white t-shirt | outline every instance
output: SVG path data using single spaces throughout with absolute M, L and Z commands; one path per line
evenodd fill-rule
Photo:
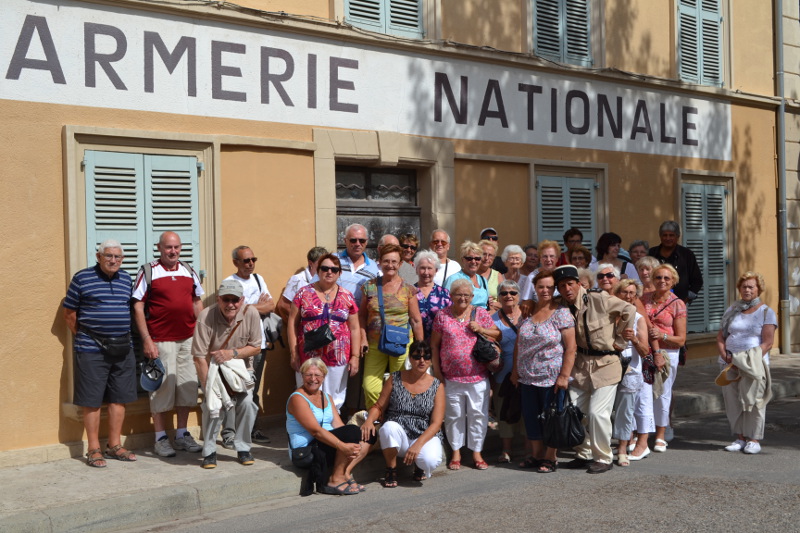
M 731 323 L 728 329 L 729 336 L 726 338 L 725 343 L 726 350 L 732 353 L 737 353 L 748 350 L 757 346 L 763 342 L 761 337 L 762 329 L 765 324 L 778 325 L 776 313 L 770 308 L 763 303 L 756 311 L 750 314 L 739 313 Z M 769 363 L 768 354 L 764 354 L 765 363 Z M 720 356 L 719 363 L 726 364 Z
M 457 262 L 453 260 L 447 259 L 447 263 L 442 263 L 434 276 L 433 281 L 436 285 L 444 286 L 445 279 L 448 278 L 452 275 L 462 270 L 461 265 Z M 446 269 L 446 276 L 445 278 L 445 271 Z
M 300 289 L 311 283 L 314 277 L 311 274 L 308 267 L 301 272 L 290 277 L 283 292 L 283 298 L 287 299 L 290 303 L 293 301 L 295 296 Z
M 243 293 L 245 304 L 256 304 L 263 293 L 271 297 L 265 281 L 263 277 L 256 273 L 254 273 L 247 279 L 242 278 L 235 274 L 230 276 L 225 280 L 235 280 L 241 283 L 243 287 Z M 266 339 L 262 332 L 262 349 L 266 348 Z M 260 291 L 258 282 L 260 280 Z M 256 275 L 259 279 L 256 282 Z

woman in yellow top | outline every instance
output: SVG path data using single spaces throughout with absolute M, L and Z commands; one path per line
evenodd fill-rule
M 379 266 L 383 275 L 365 283 L 362 289 L 362 301 L 359 307 L 359 322 L 361 331 L 362 353 L 365 353 L 363 368 L 364 368 L 363 386 L 365 397 L 365 405 L 368 410 L 377 400 L 383 387 L 384 376 L 386 372 L 392 373 L 403 369 L 408 353 L 393 358 L 378 349 L 381 332 L 383 325 L 379 306 L 378 283 L 382 283 L 384 314 L 389 325 L 404 327 L 409 327 L 416 340 L 424 340 L 422 320 L 416 295 L 418 289 L 402 280 L 398 273 L 401 262 L 402 249 L 398 245 L 390 244 L 380 248 Z

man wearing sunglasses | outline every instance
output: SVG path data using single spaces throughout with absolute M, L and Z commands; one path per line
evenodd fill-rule
M 498 245 L 498 250 L 500 250 L 499 245 L 499 237 L 497 231 L 492 227 L 482 229 L 480 236 L 480 240 L 490 240 Z M 508 270 L 499 253 L 495 257 L 491 266 L 491 268 L 502 274 L 506 274 Z
M 254 272 L 257 259 L 251 248 L 245 245 L 240 245 L 232 251 L 233 264 L 237 268 L 237 272 L 225 279 L 239 282 L 243 288 L 244 303 L 254 306 L 262 318 L 275 310 L 275 304 L 263 277 Z M 262 335 L 261 350 L 249 363 L 252 367 L 255 374 L 255 386 L 253 390 L 253 401 L 258 409 L 260 407 L 259 390 L 262 379 L 266 352 L 266 336 Z M 233 410 L 229 410 L 225 413 L 221 438 L 224 447 L 232 450 L 235 436 L 235 422 Z M 269 443 L 270 439 L 259 430 L 251 427 L 251 438 L 253 442 L 264 444 Z
M 450 247 L 450 237 L 448 233 L 440 228 L 432 232 L 430 244 L 431 250 L 436 253 L 440 263 L 433 280 L 436 285 L 444 286 L 446 279 L 452 275 L 461 271 L 461 266 L 459 262 L 452 260 L 447 257 Z
M 379 269 L 377 263 L 369 258 L 365 253 L 368 241 L 367 228 L 360 224 L 352 224 L 345 229 L 345 250 L 339 253 L 342 271 L 338 281 L 338 284 L 352 293 L 356 302 L 360 302 L 362 295 L 361 288 L 363 284 L 379 275 Z

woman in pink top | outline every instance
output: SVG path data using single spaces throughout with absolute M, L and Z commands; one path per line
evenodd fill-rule
M 471 354 L 479 333 L 496 340 L 500 340 L 501 334 L 485 308 L 472 306 L 473 286 L 469 279 L 460 279 L 453 282 L 450 290 L 451 306 L 439 312 L 434 320 L 431 340 L 434 374 L 445 386 L 446 395 L 445 432 L 454 453 L 447 467 L 452 470 L 459 470 L 461 463 L 461 449 L 465 444 L 472 450 L 475 469 L 486 470 L 488 466 L 481 454 L 487 429 L 489 402 L 490 397 L 489 370 L 485 365 L 476 361 Z

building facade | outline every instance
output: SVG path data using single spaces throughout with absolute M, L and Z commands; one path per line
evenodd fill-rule
M 159 233 L 172 229 L 182 236 L 185 257 L 201 275 L 208 295 L 233 270 L 229 251 L 241 243 L 251 246 L 260 259 L 258 267 L 276 298 L 311 246 L 340 247 L 342 229 L 353 220 L 367 224 L 374 244 L 383 232 L 417 231 L 425 244 L 433 228 L 445 228 L 453 238 L 453 249 L 488 225 L 497 228 L 501 246 L 560 238 L 566 227 L 582 227 L 589 246 L 606 230 L 621 234 L 624 246 L 639 238 L 658 244 L 657 228 L 663 220 L 677 220 L 705 275 L 704 291 L 690 310 L 690 360 L 713 357 L 721 313 L 735 297 L 735 279 L 746 270 L 762 271 L 767 281 L 766 301 L 777 309 L 780 268 L 776 152 L 776 108 L 773 12 L 755 0 L 537 0 L 241 0 L 237 3 L 130 0 L 5 0 L 0 7 L 0 112 L 3 208 L 0 231 L 7 250 L 0 277 L 7 299 L 1 360 L 34 360 L 34 380 L 10 371 L 0 376 L 9 405 L 0 416 L 6 427 L 15 427 L 0 449 L 0 465 L 45 460 L 82 453 L 83 426 L 72 400 L 72 350 L 59 307 L 72 274 L 93 261 L 94 246 L 108 237 L 124 243 L 128 271 L 154 255 Z M 280 418 L 294 381 L 286 350 L 269 351 L 263 394 L 266 416 Z M 151 443 L 148 404 L 144 396 L 130 407 L 125 429 L 132 445 Z M 35 252 L 32 281 L 13 272 L 11 260 Z

